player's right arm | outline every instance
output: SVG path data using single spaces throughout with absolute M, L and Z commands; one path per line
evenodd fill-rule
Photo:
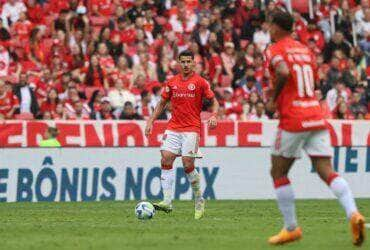
M 272 92 L 272 96 L 269 100 L 266 107 L 269 111 L 274 112 L 275 112 L 276 106 L 276 102 L 278 98 L 289 78 L 290 74 L 289 68 L 282 53 L 278 53 L 280 51 L 267 49 L 266 55 L 268 63 L 268 67 L 273 70 L 274 76 L 272 84 L 273 86 Z
M 162 97 L 161 99 L 155 108 L 152 114 L 148 120 L 146 126 L 145 131 L 145 135 L 148 136 L 151 134 L 154 121 L 162 114 L 166 107 L 168 102 L 168 100 Z
M 172 94 L 171 88 L 170 88 L 168 83 L 167 83 L 164 88 L 161 95 L 161 99 L 159 103 L 158 103 L 149 119 L 148 118 L 147 124 L 145 130 L 145 135 L 148 136 L 150 135 L 152 131 L 152 127 L 154 122 L 162 113 L 165 109 L 168 102 L 170 101 Z

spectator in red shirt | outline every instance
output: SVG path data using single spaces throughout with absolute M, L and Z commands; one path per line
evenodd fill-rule
M 92 12 L 94 15 L 108 17 L 112 14 L 112 12 L 114 5 L 112 0 L 91 0 Z
M 29 38 L 30 33 L 33 27 L 33 25 L 27 18 L 27 16 L 25 12 L 21 12 L 19 18 L 17 22 L 12 25 L 12 33 L 15 39 L 19 39 L 18 42 L 26 42 Z
M 259 10 L 258 8 L 255 8 L 254 4 L 254 0 L 244 0 L 242 4 L 238 7 L 234 16 L 234 26 L 237 28 L 242 28 L 244 23 L 252 18 L 252 16 L 258 16 L 260 11 Z
M 58 94 L 56 89 L 54 88 L 48 92 L 47 98 L 41 105 L 40 110 L 43 115 L 45 112 L 49 112 L 50 113 L 52 117 L 54 117 L 56 113 L 56 109 L 59 102 Z
M 114 116 L 112 112 L 112 108 L 107 97 L 103 97 L 101 101 L 100 109 L 95 111 L 91 113 L 90 118 L 96 120 L 110 120 L 114 119 Z
M 139 102 L 138 101 L 137 110 L 138 114 L 146 119 L 149 118 L 152 113 L 154 109 L 154 108 L 151 104 L 151 94 L 149 91 L 145 90 L 141 93 L 141 98 Z
M 346 103 L 344 102 L 340 102 L 337 107 L 334 113 L 334 119 L 346 119 L 353 120 L 354 118 L 354 117 L 348 108 Z
M 310 40 L 312 39 L 320 50 L 321 51 L 323 50 L 325 43 L 324 37 L 322 32 L 319 28 L 318 30 L 315 20 L 311 19 L 310 19 L 307 26 L 307 30 L 303 30 L 305 31 L 301 32 L 300 37 L 301 41 L 307 45 L 308 45 Z
M 97 51 L 97 54 L 99 58 L 99 64 L 104 71 L 108 74 L 110 74 L 113 70 L 115 66 L 115 64 L 113 59 L 109 54 L 109 52 L 106 44 L 104 43 L 99 43 Z
M 100 65 L 99 60 L 97 55 L 93 55 L 90 60 L 89 65 L 85 71 L 86 75 L 85 78 L 85 82 L 87 86 L 93 86 L 95 87 L 108 89 L 109 87 L 108 81 L 107 81 L 105 72 Z
M 217 86 L 221 81 L 222 75 L 222 60 L 220 56 L 219 55 L 220 50 L 217 44 L 213 45 L 211 45 L 210 50 L 210 58 L 208 63 L 209 65 L 209 74 L 210 80 L 213 85 L 213 86 Z
M 3 80 L 0 80 L 0 120 L 7 119 L 12 119 L 15 112 L 19 107 L 19 101 L 17 97 L 9 90 L 9 88 Z

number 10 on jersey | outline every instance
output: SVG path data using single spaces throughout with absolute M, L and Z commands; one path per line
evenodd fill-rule
M 293 65 L 293 69 L 295 72 L 297 81 L 298 89 L 298 93 L 299 97 L 312 97 L 314 94 L 314 78 L 313 71 L 311 65 L 307 64 L 302 65 L 296 64 Z

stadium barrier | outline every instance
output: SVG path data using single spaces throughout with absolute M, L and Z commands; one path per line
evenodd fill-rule
M 4 202 L 25 201 L 88 201 L 144 199 L 152 200 L 161 199 L 160 180 L 159 153 L 157 148 L 129 148 L 70 148 L 56 149 L 32 148 L 4 149 L 0 150 L 1 165 L 0 172 L 0 201 Z M 202 148 L 205 158 L 198 161 L 196 165 L 202 177 L 202 185 L 204 189 L 204 197 L 208 199 L 267 199 L 274 198 L 272 184 L 269 174 L 269 149 L 265 147 L 209 148 Z M 337 171 L 347 179 L 352 188 L 355 197 L 370 197 L 370 147 L 343 147 L 335 149 L 334 165 Z M 306 156 L 296 163 L 291 174 L 291 179 L 298 198 L 333 198 L 331 192 L 310 167 L 310 160 Z M 191 187 L 185 176 L 179 159 L 174 165 L 175 173 L 174 198 L 179 199 L 191 199 Z
M 162 195 L 160 188 L 160 156 L 157 148 L 166 123 L 156 123 L 153 136 L 147 140 L 143 133 L 144 123 L 135 121 L 131 122 L 70 122 L 60 121 L 55 124 L 61 131 L 60 139 L 65 148 L 56 149 L 33 148 L 41 137 L 49 123 L 45 122 L 10 121 L 0 125 L 0 140 L 2 148 L 0 150 L 0 202 L 29 201 L 87 201 L 145 199 L 151 200 L 160 199 Z M 202 145 L 207 146 L 201 150 L 206 156 L 195 164 L 202 176 L 202 183 L 205 199 L 266 199 L 275 198 L 269 173 L 270 163 L 269 156 L 271 140 L 276 130 L 276 120 L 267 122 L 221 122 L 217 130 L 209 130 L 203 125 Z M 370 123 L 361 121 L 331 121 L 331 136 L 334 154 L 333 160 L 334 168 L 349 181 L 355 197 L 370 197 L 370 152 L 369 141 Z M 334 198 L 326 186 L 317 176 L 311 168 L 309 159 L 305 156 L 295 164 L 291 177 L 297 198 Z M 185 176 L 180 161 L 175 162 L 175 180 L 174 195 L 176 199 L 191 199 L 191 187 Z
M 147 139 L 144 134 L 145 121 L 33 121 L 7 121 L 0 124 L 0 147 L 37 147 L 48 125 L 56 126 L 60 132 L 58 139 L 63 147 L 125 147 L 129 146 L 140 147 L 156 147 L 160 145 L 161 138 L 166 126 L 166 122 L 155 122 L 152 135 Z M 211 131 L 207 128 L 206 123 L 202 123 L 200 146 L 219 147 L 253 147 L 270 146 L 275 133 L 277 125 L 277 121 L 272 120 L 263 122 L 236 122 L 230 121 L 219 122 L 217 128 Z M 331 120 L 329 123 L 331 138 L 332 146 L 370 146 L 370 121 Z

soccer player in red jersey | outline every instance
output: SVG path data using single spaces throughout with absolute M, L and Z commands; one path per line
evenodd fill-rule
M 278 131 L 272 149 L 272 164 L 271 173 L 274 183 L 278 206 L 284 218 L 284 227 L 280 233 L 270 238 L 268 243 L 275 244 L 281 244 L 297 240 L 302 237 L 302 230 L 297 224 L 293 190 L 287 175 L 296 158 L 300 158 L 302 149 L 304 149 L 311 159 L 313 165 L 322 180 L 326 182 L 344 209 L 351 226 L 354 245 L 361 245 L 364 240 L 364 227 L 365 221 L 363 216 L 358 211 L 351 191 L 346 181 L 332 170 L 331 159 L 332 151 L 327 124 L 324 118 L 318 101 L 314 95 L 314 84 L 316 69 L 314 56 L 307 47 L 291 37 L 293 19 L 290 14 L 282 10 L 275 10 L 270 16 L 270 34 L 274 43 L 266 51 L 266 58 L 272 78 L 273 90 L 273 96 L 267 105 L 270 110 L 277 109 L 280 119 Z
M 205 98 L 211 101 L 213 115 L 209 118 L 208 123 L 209 127 L 213 128 L 217 126 L 217 122 L 216 115 L 218 111 L 219 105 L 212 90 L 208 82 L 200 76 L 194 73 L 195 62 L 193 53 L 189 51 L 184 51 L 179 54 L 178 59 L 181 69 L 181 74 L 176 75 L 167 82 L 162 94 L 161 100 L 156 107 L 148 121 L 146 127 L 145 132 L 148 137 L 151 134 L 153 123 L 157 118 L 165 109 L 169 101 L 172 109 L 172 116 L 167 126 L 163 139 L 161 149 L 161 182 L 164 197 L 163 201 L 154 205 L 156 209 L 168 212 L 172 211 L 172 186 L 174 182 L 173 167 L 173 163 L 178 156 L 181 156 L 186 175 L 192 187 L 195 198 L 195 219 L 199 219 L 203 217 L 204 213 L 205 204 L 200 187 L 200 176 L 194 166 L 195 158 L 201 158 L 201 154 L 198 148 L 201 124 L 201 120 L 200 115 L 202 107 L 202 100 Z

